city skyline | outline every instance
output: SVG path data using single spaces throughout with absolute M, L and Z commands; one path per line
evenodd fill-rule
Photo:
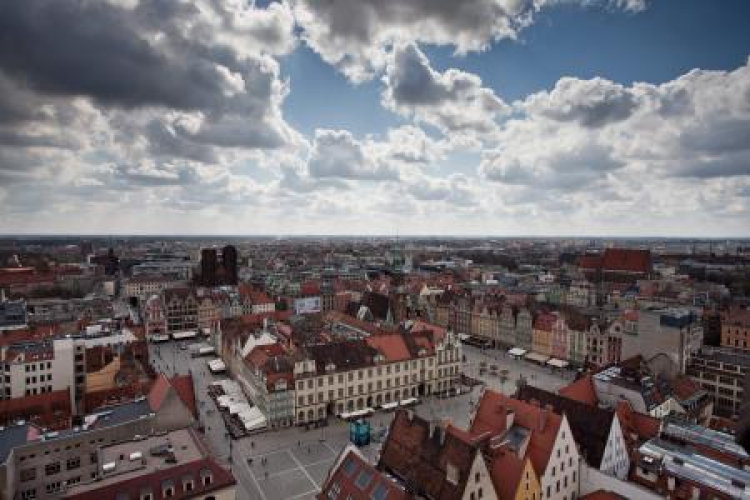
M 115 0 L 96 2 L 10 1 L 0 24 L 0 234 L 163 235 L 342 235 L 633 238 L 641 237 L 740 238 L 750 236 L 750 33 L 745 27 L 750 5 L 741 1 L 537 0 L 387 3 L 374 1 L 322 3 L 298 0 L 280 2 Z

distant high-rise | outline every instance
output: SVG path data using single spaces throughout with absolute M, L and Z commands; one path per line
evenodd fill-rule
M 235 247 L 231 245 L 227 245 L 222 250 L 222 265 L 225 284 L 232 285 L 237 285 L 238 281 L 237 258 L 237 251 Z
M 206 248 L 201 251 L 201 270 L 200 283 L 206 286 L 229 285 L 237 285 L 238 281 L 238 259 L 236 247 L 227 244 L 221 251 L 220 259 L 216 248 Z
M 218 262 L 217 253 L 215 248 L 204 248 L 201 252 L 201 276 L 200 276 L 202 284 L 208 286 L 212 286 L 218 284 Z

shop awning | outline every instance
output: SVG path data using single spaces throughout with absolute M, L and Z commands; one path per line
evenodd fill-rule
M 188 331 L 176 332 L 172 334 L 173 339 L 178 340 L 182 340 L 191 338 L 195 338 L 197 336 L 197 332 L 190 330 L 192 331 Z
M 539 363 L 546 363 L 550 358 L 551 357 L 540 353 L 532 352 L 525 354 L 525 358 L 531 361 L 533 361 Z
M 209 368 L 212 372 L 217 373 L 226 370 L 226 366 L 224 362 L 220 359 L 209 360 L 208 363 Z
M 527 352 L 526 350 L 518 347 L 515 347 L 511 349 L 507 352 L 512 356 L 524 356 Z
M 564 368 L 568 366 L 570 364 L 566 361 L 554 358 L 552 358 L 547 361 L 548 365 L 559 368 Z

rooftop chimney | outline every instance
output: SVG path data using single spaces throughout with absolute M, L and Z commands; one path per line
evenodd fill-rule
M 539 432 L 543 432 L 545 428 L 546 424 L 548 411 L 549 411 L 547 407 L 545 407 L 540 409 L 539 428 Z

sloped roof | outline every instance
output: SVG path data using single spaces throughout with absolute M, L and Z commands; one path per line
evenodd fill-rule
M 423 492 L 425 496 L 438 500 L 447 500 L 461 497 L 475 458 L 479 452 L 478 446 L 461 438 L 458 433 L 447 432 L 436 425 L 432 428 L 429 422 L 404 410 L 398 410 L 392 422 L 387 440 L 383 447 L 378 467 L 395 474 L 406 483 L 409 488 L 416 492 Z M 448 478 L 449 465 L 456 470 L 458 477 L 455 483 Z
M 432 332 L 434 341 L 438 342 L 442 341 L 445 337 L 447 333 L 446 328 L 435 324 L 420 320 L 415 320 L 410 330 L 412 334 L 419 332 Z
M 370 499 L 374 497 L 375 492 L 383 493 L 382 499 L 389 500 L 406 500 L 413 497 L 402 489 L 380 471 L 367 462 L 354 446 L 349 445 L 345 448 L 326 479 L 317 498 L 323 500 L 334 498 Z M 365 483 L 364 479 L 371 475 L 369 482 Z
M 527 402 L 538 401 L 541 406 L 551 405 L 555 412 L 566 416 L 576 443 L 580 446 L 582 455 L 592 467 L 599 469 L 603 457 L 614 415 L 614 411 L 602 409 L 596 406 L 592 406 L 530 385 L 524 385 L 519 388 L 516 398 Z
M 333 342 L 322 344 L 310 345 L 305 348 L 310 358 L 316 361 L 316 369 L 318 373 L 325 373 L 326 366 L 331 362 L 339 370 L 345 369 L 350 370 L 373 365 L 375 356 L 378 352 L 363 341 L 358 340 L 356 341 L 349 341 Z
M 557 319 L 556 315 L 548 313 L 543 313 L 538 315 L 533 324 L 533 328 L 538 330 L 551 331 L 553 326 Z
M 683 402 L 695 396 L 706 393 L 706 391 L 691 379 L 685 376 L 679 376 L 669 382 L 673 395 L 677 397 L 679 401 Z
M 499 500 L 508 500 L 515 499 L 518 487 L 528 458 L 519 458 L 513 451 L 506 449 L 500 449 L 493 457 L 489 472 L 496 492 L 498 496 Z
M 564 397 L 572 399 L 591 406 L 598 406 L 598 399 L 594 385 L 592 375 L 587 374 L 578 380 L 560 389 L 559 394 Z
M 177 394 L 181 400 L 191 412 L 194 416 L 198 417 L 198 413 L 192 375 L 188 374 L 186 375 L 176 376 L 171 379 L 171 383 Z
M 651 260 L 651 254 L 649 250 L 628 249 L 620 248 L 605 249 L 603 257 L 603 268 L 606 270 L 634 272 L 645 273 L 649 271 Z
M 381 352 L 389 362 L 406 360 L 411 358 L 411 356 L 403 335 L 399 333 L 389 333 L 385 334 L 371 335 L 365 338 L 367 344 Z
M 148 404 L 150 409 L 155 412 L 159 410 L 171 391 L 175 391 L 176 394 L 189 411 L 194 415 L 197 415 L 196 399 L 193 387 L 192 375 L 176 376 L 170 380 L 163 373 L 158 376 L 147 397 Z
M 530 431 L 530 438 L 527 450 L 527 456 L 531 461 L 538 476 L 543 475 L 550 457 L 562 420 L 560 415 L 535 405 L 522 401 L 510 398 L 493 390 L 486 390 L 483 394 L 470 429 L 471 435 L 478 436 L 485 433 L 493 435 L 502 434 L 506 429 L 506 418 L 498 418 L 498 411 L 502 409 L 503 416 L 509 408 L 515 413 L 514 424 Z
M 166 375 L 161 373 L 157 378 L 147 397 L 148 404 L 152 411 L 158 411 L 168 394 L 172 388 Z
M 627 497 L 622 496 L 614 492 L 601 489 L 580 497 L 580 500 L 627 500 Z
M 623 429 L 623 433 L 627 442 L 632 445 L 637 444 L 638 441 L 645 441 L 657 436 L 659 433 L 661 421 L 655 417 L 637 412 L 633 409 L 631 404 L 625 400 L 620 400 L 614 408 Z M 635 435 L 637 439 L 633 440 L 631 435 Z

